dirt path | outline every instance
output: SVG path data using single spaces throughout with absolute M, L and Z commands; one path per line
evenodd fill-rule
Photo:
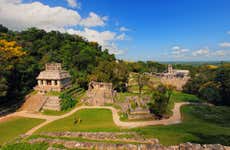
M 4 117 L 1 117 L 0 120 L 4 120 L 9 117 L 16 116 L 24 117 L 42 119 L 43 119 L 47 120 L 31 129 L 25 134 L 27 135 L 31 135 L 36 131 L 42 127 L 54 121 L 67 117 L 71 115 L 77 111 L 83 109 L 96 109 L 94 108 L 108 109 L 112 111 L 113 120 L 116 125 L 122 128 L 131 128 L 147 126 L 154 125 L 167 125 L 179 123 L 181 122 L 181 116 L 180 109 L 182 105 L 185 105 L 190 103 L 188 102 L 181 102 L 179 103 L 175 103 L 175 105 L 172 111 L 173 111 L 173 115 L 169 118 L 167 119 L 148 121 L 144 121 L 130 122 L 126 122 L 120 121 L 118 113 L 118 110 L 113 107 L 109 106 L 83 106 L 77 107 L 65 114 L 60 116 L 51 116 L 39 114 L 33 114 L 28 112 L 22 111 L 13 113 Z

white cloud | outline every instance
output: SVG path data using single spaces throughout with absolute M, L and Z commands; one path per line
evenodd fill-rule
M 227 31 L 227 34 L 230 34 L 230 31 Z
M 101 46 L 102 44 L 103 49 L 108 49 L 110 53 L 117 54 L 121 54 L 122 52 L 122 51 L 118 49 L 115 43 L 115 42 L 117 39 L 116 33 L 110 31 L 106 31 L 100 32 L 92 29 L 86 28 L 82 31 L 71 29 L 65 30 L 70 34 L 76 34 L 84 37 L 88 40 L 92 42 L 98 42 Z
M 224 43 L 220 43 L 219 46 L 222 47 L 230 47 L 230 42 L 222 42 Z
M 8 3 L 17 4 L 21 3 L 21 0 L 0 0 L 1 3 Z
M 208 48 L 203 48 L 205 49 L 200 49 L 192 52 L 192 55 L 195 56 L 207 56 L 211 53 L 210 52 Z
M 129 31 L 131 30 L 123 26 L 118 29 L 123 32 L 128 31 Z
M 100 26 L 104 26 L 106 21 L 109 20 L 107 16 L 102 17 L 93 12 L 90 12 L 88 17 L 84 19 L 80 16 L 78 12 L 74 10 L 61 7 L 52 7 L 39 2 L 23 3 L 22 0 L 0 0 L 0 23 L 12 30 L 16 30 L 20 31 L 31 27 L 35 27 L 46 30 L 46 31 L 57 30 L 61 32 L 67 32 L 71 34 L 77 34 L 84 37 L 90 41 L 94 41 L 99 43 L 104 49 L 108 48 L 111 53 L 121 54 L 121 51 L 117 47 L 115 43 L 118 40 L 122 40 L 125 38 L 125 34 L 118 35 L 114 32 L 108 31 L 102 31 L 100 32 L 96 30 L 90 29 L 88 28 L 91 27 Z M 69 0 L 68 1 L 73 7 L 78 5 L 77 1 Z M 85 30 L 77 30 L 73 28 L 77 26 L 82 26 Z
M 39 2 L 27 3 L 22 3 L 19 1 L 13 1 L 16 3 L 12 3 L 6 0 L 2 1 L 0 1 L 0 22 L 11 29 L 18 30 L 22 30 L 31 27 L 36 27 L 44 29 L 53 28 L 59 28 L 67 26 L 71 26 L 79 24 L 81 20 L 81 16 L 75 11 L 61 7 L 50 7 Z
M 80 8 L 80 4 L 76 2 L 78 1 L 74 0 L 66 0 L 69 6 L 73 8 Z
M 107 16 L 101 17 L 96 14 L 92 12 L 90 12 L 89 15 L 89 17 L 85 19 L 84 18 L 81 22 L 81 25 L 88 27 L 99 26 L 103 26 L 105 25 L 105 21 L 109 18 Z
M 102 45 L 106 45 L 108 41 L 114 40 L 116 35 L 116 33 L 109 31 L 105 31 L 101 32 L 87 28 L 86 28 L 82 31 L 71 29 L 67 30 L 68 33 L 73 34 L 77 34 L 81 36 L 85 37 L 90 41 L 98 42 L 98 43 Z
M 124 53 L 124 51 L 119 49 L 115 43 L 113 42 L 111 43 L 107 45 L 106 44 L 104 48 L 109 50 L 109 52 L 113 54 L 120 55 Z
M 212 54 L 213 56 L 222 57 L 230 57 L 230 50 L 216 50 L 218 51 L 214 51 Z
M 126 35 L 127 34 L 123 33 L 119 35 L 115 38 L 118 40 L 124 40 L 126 36 Z
M 30 27 L 36 27 L 41 28 L 47 30 L 67 27 L 79 25 L 88 27 L 99 26 L 104 26 L 107 19 L 107 17 L 101 17 L 96 14 L 92 12 L 90 13 L 88 18 L 82 19 L 78 12 L 71 9 L 69 9 L 62 7 L 51 7 L 42 3 L 38 2 L 26 3 L 22 3 L 22 1 L 18 0 L 0 0 L 0 22 L 4 25 L 11 29 L 16 30 L 21 30 L 26 29 Z
M 177 58 L 184 57 L 188 54 L 186 53 L 189 52 L 189 49 L 182 48 L 179 46 L 174 46 L 170 49 L 172 49 L 172 53 L 171 51 L 170 55 Z
M 172 50 L 179 50 L 181 48 L 178 46 L 174 46 L 173 45 Z
M 208 47 L 199 49 L 197 50 L 191 50 L 184 48 L 183 48 L 179 46 L 173 46 L 170 52 L 163 55 L 164 57 L 171 58 L 171 59 L 174 58 L 182 60 L 197 60 L 214 59 L 229 59 L 230 57 L 230 50 L 225 50 L 227 49 L 221 50 L 210 50 Z

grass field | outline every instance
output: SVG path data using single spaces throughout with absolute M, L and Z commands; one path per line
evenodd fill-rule
M 162 144 L 166 145 L 170 145 L 177 144 L 185 142 L 203 143 L 207 144 L 208 143 L 218 143 L 226 145 L 230 145 L 230 111 L 229 107 L 220 107 L 212 106 L 214 107 L 198 105 L 196 106 L 186 106 L 182 107 L 183 123 L 178 124 L 174 125 L 164 126 L 149 126 L 149 127 L 134 129 L 139 133 L 146 137 L 155 137 L 159 139 Z
M 184 106 L 182 109 L 183 119 L 183 123 L 178 124 L 174 125 L 162 126 L 152 126 L 141 128 L 136 128 L 131 130 L 131 131 L 135 131 L 147 138 L 149 137 L 154 138 L 158 138 L 162 144 L 167 145 L 172 145 L 181 143 L 185 142 L 206 143 L 218 143 L 226 145 L 230 145 L 230 111 L 229 107 L 224 107 L 197 105 L 191 105 L 189 106 Z M 105 109 L 85 109 L 77 112 L 73 115 L 69 117 L 56 121 L 42 128 L 37 132 L 63 131 L 90 131 L 94 132 L 101 131 L 130 131 L 130 130 L 122 130 L 115 126 L 112 120 L 112 115 L 110 111 Z M 80 118 L 82 121 L 80 124 L 74 125 L 74 117 Z
M 6 142 L 8 142 L 12 140 L 21 134 L 23 134 L 30 129 L 35 126 L 43 122 L 44 121 L 39 119 L 35 119 L 27 118 L 18 117 L 16 118 L 10 118 L 9 120 L 2 122 L 0 122 L 0 145 Z
M 35 144 L 21 143 L 15 143 L 17 144 L 12 144 L 6 145 L 1 148 L 0 149 L 3 150 L 47 150 L 48 146 L 48 144 L 42 143 Z
M 80 110 L 75 113 L 72 115 L 63 119 L 58 120 L 51 123 L 44 127 L 37 131 L 40 132 L 61 131 L 119 131 L 119 129 L 114 123 L 112 119 L 112 113 L 110 110 L 104 109 L 83 109 L 85 110 Z M 81 121 L 79 124 L 75 124 L 74 121 L 79 119 L 79 117 Z
M 201 101 L 198 97 L 194 95 L 181 92 L 175 91 L 174 91 L 171 96 L 171 99 L 170 100 L 174 102 L 201 102 Z

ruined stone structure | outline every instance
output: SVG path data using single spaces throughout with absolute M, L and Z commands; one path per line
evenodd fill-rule
M 103 105 L 107 103 L 113 103 L 113 96 L 114 92 L 112 87 L 112 83 L 96 82 L 93 81 L 89 83 L 88 91 L 87 92 L 87 100 L 86 100 L 88 104 L 93 105 Z
M 160 74 L 161 76 L 171 78 L 175 77 L 178 78 L 185 78 L 189 76 L 189 70 L 185 70 L 173 69 L 172 65 L 170 64 L 169 63 L 167 70 L 167 72 Z
M 176 87 L 177 90 L 182 90 L 183 86 L 186 84 L 190 77 L 189 74 L 189 70 L 183 70 L 173 69 L 172 65 L 170 64 L 169 64 L 166 72 L 162 73 L 156 74 L 160 79 L 163 84 L 168 84 L 173 86 Z
M 34 89 L 42 93 L 45 93 L 49 91 L 59 91 L 59 92 L 69 87 L 70 87 L 71 83 L 70 80 L 70 76 L 68 72 L 62 69 L 62 67 L 60 63 L 50 63 L 45 65 L 45 70 L 41 72 L 40 73 L 37 78 L 37 83 L 38 83 L 36 87 L 34 87 Z
M 150 97 L 148 96 L 143 96 L 140 98 L 137 96 L 128 96 L 130 97 L 126 97 L 126 99 L 128 102 L 128 119 L 131 120 L 150 120 L 154 119 L 154 117 L 150 112 L 148 108 L 149 107 L 146 107 L 148 102 L 150 101 Z M 132 106 L 132 104 L 135 104 L 135 107 Z
M 46 109 L 53 110 L 57 110 L 57 111 L 61 109 L 60 104 L 60 98 L 57 96 L 52 96 L 44 94 L 50 91 L 57 91 L 59 92 L 71 86 L 70 77 L 69 73 L 67 71 L 63 70 L 61 64 L 59 63 L 50 63 L 45 65 L 45 70 L 40 72 L 40 73 L 37 78 L 37 86 L 34 87 L 35 91 L 39 91 L 35 94 L 31 94 L 26 98 L 24 103 L 20 109 L 25 111 L 36 112 Z

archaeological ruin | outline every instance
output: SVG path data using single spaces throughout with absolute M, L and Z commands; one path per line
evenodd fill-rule
M 38 83 L 34 88 L 34 90 L 38 93 L 29 95 L 25 98 L 25 102 L 20 109 L 25 111 L 34 112 L 38 112 L 42 110 L 54 110 L 58 111 L 61 110 L 60 101 L 60 100 L 59 96 L 45 94 L 48 92 L 53 91 L 60 92 L 70 87 L 71 85 L 70 75 L 67 71 L 63 70 L 61 64 L 59 63 L 49 63 L 45 65 L 45 70 L 40 72 L 37 78 L 36 77 Z
M 67 71 L 63 70 L 61 64 L 59 63 L 49 63 L 45 65 L 45 70 L 41 72 L 40 73 L 36 79 L 37 79 L 37 86 L 34 87 L 35 90 L 41 92 L 41 93 L 45 93 L 51 91 L 57 91 L 59 92 L 71 86 L 71 82 L 69 73 Z
M 169 64 L 166 72 L 156 74 L 160 79 L 163 84 L 166 84 L 174 86 L 177 90 L 182 90 L 183 87 L 187 82 L 190 78 L 189 73 L 190 73 L 189 70 L 185 70 L 173 69 L 172 65 L 170 64 Z
M 89 84 L 87 94 L 87 98 L 86 102 L 91 105 L 103 105 L 107 103 L 113 103 L 114 92 L 113 90 L 112 83 L 99 82 L 91 81 Z

